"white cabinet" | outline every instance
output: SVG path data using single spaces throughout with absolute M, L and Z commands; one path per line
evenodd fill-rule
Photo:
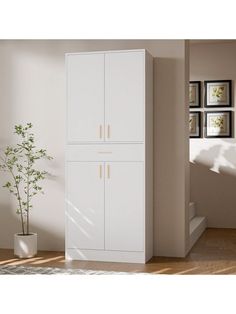
M 68 214 L 67 227 L 69 231 L 67 241 L 67 247 L 72 248 L 102 250 L 135 251 L 143 251 L 143 233 L 144 219 L 143 214 L 144 210 L 143 169 L 143 162 L 68 162 L 67 169 L 67 176 L 68 198 L 67 202 L 68 210 Z
M 144 50 L 130 50 L 128 51 L 109 51 L 85 53 L 67 54 L 67 132 L 66 155 L 66 258 L 71 259 L 104 261 L 129 262 L 144 263 L 152 257 L 153 248 L 153 132 L 152 75 L 152 57 Z
M 144 52 L 135 52 L 111 53 L 105 55 L 105 114 L 106 136 L 106 141 L 120 141 L 139 142 L 143 141 L 144 131 L 144 90 L 145 86 L 144 83 L 145 57 Z
M 144 188 L 143 184 L 144 182 L 143 177 L 144 171 L 143 166 L 143 162 L 106 162 L 106 169 L 105 192 L 105 246 L 107 250 L 132 251 L 144 251 L 144 236 L 143 238 L 144 230 Z
M 67 134 L 68 142 L 95 142 L 103 141 L 104 137 L 104 54 L 82 54 L 78 57 L 77 55 L 72 55 L 67 58 L 67 109 Z
M 67 244 L 69 248 L 104 249 L 104 176 L 103 172 L 104 168 L 103 163 L 95 162 L 69 162 L 67 166 L 67 225 L 68 233 Z
M 67 137 L 69 143 L 91 142 L 142 142 L 144 134 L 144 107 L 143 107 L 145 91 L 144 87 L 145 54 L 141 51 L 135 52 L 121 52 L 89 54 L 87 53 L 78 55 L 76 54 L 69 55 L 67 59 L 67 100 L 68 104 L 67 129 Z

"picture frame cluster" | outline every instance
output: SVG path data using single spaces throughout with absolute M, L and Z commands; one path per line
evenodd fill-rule
M 204 135 L 205 138 L 232 138 L 232 124 L 233 114 L 232 110 L 225 110 L 225 108 L 232 108 L 232 80 L 209 80 L 204 82 L 204 97 L 202 97 L 202 85 L 201 81 L 189 81 L 189 106 L 190 110 L 189 117 L 189 133 L 190 138 L 200 138 Z M 204 127 L 202 127 L 202 115 L 204 118 Z M 202 107 L 202 101 L 204 98 L 204 107 Z M 204 132 L 201 132 L 203 128 Z M 214 108 L 213 110 L 210 108 Z

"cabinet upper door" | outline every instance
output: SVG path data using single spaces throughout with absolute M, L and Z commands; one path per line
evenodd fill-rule
M 143 162 L 105 162 L 105 172 L 106 176 L 105 183 L 105 249 L 108 250 L 133 251 L 143 251 L 144 241 L 144 199 Z
M 144 99 L 145 95 L 144 90 L 145 82 L 144 78 L 145 62 L 145 54 L 141 50 L 136 52 L 127 52 L 109 53 L 105 54 L 105 137 L 106 141 L 138 142 L 143 141 L 144 135 Z
M 67 138 L 68 142 L 98 142 L 104 140 L 104 54 L 72 54 L 67 56 L 67 101 L 68 105 Z
M 67 248 L 93 249 L 104 249 L 104 163 L 94 162 L 67 162 L 67 200 L 66 198 L 67 205 Z

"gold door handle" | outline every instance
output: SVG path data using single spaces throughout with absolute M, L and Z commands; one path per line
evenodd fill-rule
M 99 128 L 99 136 L 101 140 L 102 138 L 102 132 L 103 134 L 102 130 L 103 132 L 102 128 L 103 130 L 102 125 L 100 125 Z
M 110 136 L 110 125 L 108 123 L 107 130 L 107 137 L 109 140 Z
M 99 178 L 102 179 L 102 165 L 99 165 Z
M 107 178 L 110 179 L 110 165 L 108 163 L 107 168 Z

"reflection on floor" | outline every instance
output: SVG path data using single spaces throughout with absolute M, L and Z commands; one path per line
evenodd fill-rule
M 174 258 L 154 257 L 147 265 L 137 264 L 101 262 L 65 261 L 64 252 L 56 252 L 40 251 L 35 258 L 21 260 L 14 257 L 12 250 L 0 249 L 0 265 L 22 265 L 56 267 L 101 270 L 125 272 L 129 271 L 134 272 L 146 272 L 156 274 L 236 274 L 236 229 L 207 229 L 192 249 L 186 258 Z

